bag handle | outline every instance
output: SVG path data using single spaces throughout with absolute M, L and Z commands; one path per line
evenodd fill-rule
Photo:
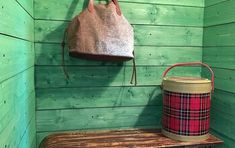
M 116 11 L 119 16 L 121 16 L 122 13 L 120 8 L 118 0 L 113 0 L 111 1 L 115 4 L 116 8 Z M 91 13 L 94 12 L 94 0 L 89 0 L 88 9 Z
M 211 75 L 212 91 L 214 91 L 214 73 L 212 69 L 211 70 L 210 66 L 201 62 L 191 62 L 187 63 L 178 63 L 171 66 L 164 71 L 163 76 L 164 77 L 166 77 L 167 73 L 173 68 L 175 67 L 190 66 L 199 65 L 205 67 L 210 71 Z

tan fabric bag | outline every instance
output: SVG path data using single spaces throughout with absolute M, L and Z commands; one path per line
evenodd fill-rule
M 113 0 L 108 4 L 100 4 L 94 5 L 93 0 L 89 0 L 88 8 L 83 11 L 73 19 L 66 30 L 67 34 L 69 53 L 70 56 L 88 59 L 94 60 L 117 61 L 124 61 L 129 60 L 134 58 L 134 37 L 133 28 L 122 14 L 117 0 Z M 133 71 L 132 82 L 134 76 L 136 73 L 135 62 L 133 62 L 134 67 Z M 64 49 L 65 42 L 61 43 Z

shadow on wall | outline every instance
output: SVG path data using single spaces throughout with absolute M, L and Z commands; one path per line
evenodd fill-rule
M 87 113 L 86 116 L 82 114 L 80 115 L 86 118 L 85 121 L 92 120 L 86 124 L 82 123 L 78 125 L 73 124 L 69 127 L 59 127 L 63 124 L 58 122 L 58 125 L 51 125 L 54 131 L 65 130 L 61 128 L 71 128 L 88 129 L 103 128 L 107 125 L 111 128 L 123 127 L 150 128 L 159 128 L 161 120 L 162 100 L 161 89 L 157 86 L 140 87 L 142 86 L 134 87 L 130 86 L 130 81 L 132 70 L 132 66 L 126 66 L 125 63 L 109 62 L 101 62 L 78 59 L 69 57 L 67 52 L 65 56 L 65 60 L 70 78 L 68 81 L 65 79 L 61 64 L 61 48 L 59 43 L 53 43 L 54 38 L 62 40 L 63 36 L 62 35 L 69 22 L 65 21 L 49 32 L 47 32 L 42 44 L 38 43 L 42 52 L 37 56 L 36 77 L 36 84 L 37 88 L 54 88 L 46 92 L 51 94 L 46 94 L 43 89 L 37 89 L 37 108 L 42 107 L 37 115 L 41 115 L 42 121 L 45 122 L 44 118 L 49 120 L 49 111 L 52 115 L 58 108 L 62 113 L 65 108 L 69 113 L 70 109 L 75 109 L 70 112 L 74 113 L 74 118 L 81 112 Z M 75 10 L 79 0 L 72 0 L 68 10 L 66 18 L 72 18 L 72 15 Z M 88 0 L 84 0 L 83 9 L 87 7 Z M 71 118 L 67 118 L 60 114 L 64 120 L 72 120 Z M 121 86 L 119 87 L 106 87 L 108 86 Z M 63 21 L 54 21 L 57 23 Z M 80 111 L 81 106 L 84 106 Z
M 51 32 L 46 32 L 46 35 L 42 41 L 44 43 L 39 44 L 41 51 L 40 55 L 38 55 L 36 60 L 40 63 L 45 66 L 40 66 L 41 64 L 38 64 L 37 69 L 37 85 L 39 88 L 43 87 L 75 87 L 96 86 L 100 86 L 119 85 L 120 83 L 124 83 L 128 81 L 130 76 L 131 71 L 126 74 L 126 69 L 126 68 L 131 69 L 125 66 L 124 67 L 124 62 L 112 62 L 92 61 L 80 59 L 69 57 L 67 47 L 67 45 L 65 49 L 65 62 L 66 68 L 69 74 L 70 78 L 69 80 L 66 80 L 61 66 L 62 62 L 62 53 L 60 43 L 58 43 L 58 39 L 62 41 L 63 37 L 62 35 L 68 25 L 68 21 L 64 21 L 64 22 L 57 26 L 58 27 L 51 29 L 47 29 Z M 76 7 L 80 0 L 73 0 L 68 10 L 66 18 L 71 18 L 72 21 L 72 15 L 76 9 Z M 88 4 L 88 0 L 84 0 L 83 9 L 86 9 Z M 124 77 L 115 78 L 119 73 L 124 75 Z M 125 74 L 128 77 L 129 78 L 125 78 Z M 45 61 L 45 57 L 48 59 Z M 40 81 L 44 79 L 44 82 Z
M 142 111 L 139 115 L 138 119 L 135 125 L 136 128 L 146 129 L 150 128 L 159 129 L 161 128 L 162 108 L 162 91 L 160 87 L 156 87 L 149 96 L 148 102 L 146 106 L 144 106 Z

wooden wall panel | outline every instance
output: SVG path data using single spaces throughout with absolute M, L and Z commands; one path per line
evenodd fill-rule
M 195 0 L 191 1 L 187 0 L 159 0 L 155 1 L 139 0 L 132 1 L 130 0 L 119 0 L 122 2 L 128 2 L 143 3 L 148 3 L 162 5 L 172 5 L 187 6 L 202 7 L 204 6 L 204 0 Z
M 157 107 L 129 107 L 107 108 L 76 109 L 62 110 L 51 110 L 37 111 L 37 131 L 42 132 L 66 130 L 92 129 L 103 129 L 107 128 L 128 127 L 132 127 L 151 126 L 160 127 L 160 122 L 159 118 L 161 118 L 161 106 Z
M 1 19 L 0 24 L 0 33 L 5 34 L 16 37 L 21 38 L 25 40 L 33 41 L 33 28 L 34 22 L 33 24 L 33 19 L 19 4 L 15 1 L 10 1 L 12 2 L 6 1 L 2 1 L 0 4 L 1 11 L 0 16 Z
M 235 111 L 234 107 L 235 103 L 235 94 L 219 90 L 216 90 L 216 91 L 213 98 L 212 99 L 212 110 L 211 127 L 216 131 L 228 137 L 234 141 L 235 141 L 235 131 L 234 127 L 235 121 Z
M 140 66 L 149 65 L 155 66 L 160 65 L 168 65 L 173 64 L 179 62 L 196 61 L 201 59 L 202 58 L 202 54 L 201 47 L 167 47 L 147 46 L 135 46 L 135 48 L 136 64 Z M 35 46 L 35 64 L 38 65 L 61 65 L 62 54 L 60 49 L 62 45 L 58 44 L 38 43 L 36 43 Z M 67 53 L 65 56 L 65 61 L 66 65 L 70 65 L 83 66 L 87 65 L 92 66 L 98 66 L 123 65 L 127 65 L 132 66 L 132 61 L 124 62 L 125 63 L 119 62 L 121 63 L 113 62 L 100 62 L 80 59 L 69 57 Z M 172 56 L 173 51 L 174 52 L 174 56 Z
M 156 105 L 161 105 L 162 101 L 161 88 L 153 86 L 151 87 L 92 87 L 70 88 L 64 88 L 59 91 L 55 88 L 56 89 L 37 89 L 37 110 L 61 109 L 71 109 L 88 108 L 111 107 L 137 106 Z
M 235 5 L 234 0 L 206 0 L 205 16 L 204 21 L 205 22 L 204 35 L 203 61 L 208 64 L 212 66 L 215 73 L 215 87 L 216 89 L 213 95 L 212 103 L 211 120 L 211 126 L 213 133 L 214 133 L 225 141 L 224 145 L 220 147 L 234 147 L 235 141 L 234 125 L 235 121 L 235 117 L 234 115 L 235 111 L 234 107 L 235 99 L 235 69 L 234 65 L 235 61 L 235 46 L 234 41 L 235 37 L 235 33 L 234 29 L 235 25 L 234 21 L 235 21 L 234 9 Z M 204 75 L 208 76 L 204 70 L 202 70 Z
M 209 7 L 215 5 L 228 1 L 230 0 L 205 0 L 205 7 Z
M 235 76 L 234 78 L 235 74 L 235 70 L 233 69 L 226 69 L 222 68 L 218 67 L 220 68 L 213 68 L 213 70 L 215 74 L 215 88 L 222 90 L 231 92 L 235 93 L 235 82 L 234 84 Z M 205 74 L 208 78 L 210 74 L 204 70 L 203 69 L 204 74 Z
M 156 1 L 136 0 L 132 1 L 128 0 L 120 0 L 120 4 L 124 14 L 134 28 L 135 34 L 135 46 L 136 56 L 138 85 L 133 87 L 130 83 L 132 68 L 132 61 L 122 63 L 89 61 L 79 59 L 69 58 L 67 53 L 65 59 L 70 77 L 70 81 L 65 79 L 61 66 L 61 49 L 60 45 L 64 31 L 72 17 L 77 14 L 86 6 L 87 2 L 74 0 L 63 0 L 59 2 L 54 0 L 35 0 L 35 49 L 36 72 L 37 124 L 37 146 L 44 137 L 51 133 L 69 130 L 88 130 L 142 127 L 142 128 L 153 127 L 160 127 L 161 117 L 161 93 L 159 86 L 161 83 L 161 76 L 166 67 L 177 62 L 198 61 L 202 61 L 203 13 L 204 0 L 196 0 L 192 1 L 184 0 L 164 0 Z M 172 71 L 169 75 L 178 75 L 201 76 L 201 67 L 194 67 L 192 68 L 180 68 Z
M 35 97 L 34 84 L 32 81 L 34 70 L 32 67 L 31 69 L 24 72 L 8 80 L 1 83 L 1 91 L 3 91 L 1 96 L 3 100 L 0 102 L 4 102 L 4 103 L 0 105 L 1 107 L 1 115 L 0 142 L 0 147 L 14 147 L 20 144 L 20 143 L 23 139 L 22 138 L 32 118 L 35 114 Z M 13 93 L 12 90 L 16 90 Z
M 178 6 L 149 4 L 143 3 L 119 2 L 122 9 L 124 16 L 128 19 L 130 23 L 135 24 L 139 24 L 160 25 L 171 25 L 194 26 L 203 26 L 203 8 Z M 35 19 L 52 20 L 65 20 L 69 21 L 83 9 L 87 5 L 82 1 L 75 1 L 77 0 L 69 1 L 61 1 L 57 5 L 55 0 L 46 1 L 42 0 L 40 1 L 36 1 L 35 6 Z M 133 7 L 135 9 L 129 9 Z
M 23 71 L 29 67 L 32 67 L 34 64 L 34 51 L 33 47 L 34 47 L 32 42 L 26 41 L 19 39 L 13 38 L 8 36 L 0 35 L 1 44 L 0 49 L 0 57 L 1 55 L 0 62 L 1 64 L 0 69 L 1 73 L 0 78 L 0 82 L 17 74 Z
M 1 43 L 0 52 L 0 102 L 0 148 L 34 148 L 35 146 L 36 135 L 35 122 L 35 99 L 34 76 L 34 34 L 33 30 L 34 26 L 34 21 L 31 14 L 26 10 L 33 9 L 32 5 L 27 6 L 30 2 L 33 3 L 33 1 L 11 0 L 9 1 L 0 1 L 0 8 L 1 10 L 0 15 L 1 19 L 0 24 L 0 45 Z
M 205 47 L 203 53 L 203 59 L 205 63 L 209 63 L 211 66 L 216 67 L 220 67 L 228 69 L 235 69 L 235 51 L 235 46 L 230 46 L 224 47 L 226 46 L 219 47 L 221 46 L 217 46 L 213 47 Z
M 131 86 L 130 82 L 132 71 L 132 67 L 111 66 L 91 67 L 76 67 L 72 66 L 67 68 L 70 78 L 69 80 L 66 80 L 63 72 L 61 67 L 49 66 L 41 66 L 43 67 L 36 66 L 36 88 L 46 88 L 75 87 L 108 86 Z M 137 80 L 139 86 L 159 85 L 161 84 L 162 74 L 166 67 L 146 66 L 142 67 L 137 67 L 137 75 L 138 73 Z M 186 71 L 185 68 L 177 68 L 168 75 L 176 75 L 195 76 L 199 76 L 201 72 L 200 67 L 198 68 L 188 68 Z
M 25 10 L 25 11 L 31 15 L 31 17 L 35 16 L 33 14 L 34 10 L 33 12 L 34 6 L 34 1 L 32 0 L 16 0 Z
M 202 39 L 203 29 L 199 27 L 190 27 L 168 26 L 159 26 L 139 25 L 134 25 L 135 37 L 135 45 L 139 45 L 144 46 L 142 45 L 159 46 L 202 46 Z M 62 41 L 63 34 L 65 29 L 68 25 L 68 22 L 58 21 L 38 20 L 36 21 L 35 22 L 35 42 L 44 43 L 61 43 Z
M 205 38 L 204 42 L 204 46 L 220 46 L 218 47 L 225 46 L 235 46 L 235 41 L 234 43 L 235 35 L 235 23 L 228 23 L 230 24 L 225 24 L 217 26 L 209 27 L 204 29 L 204 38 Z
M 205 10 L 205 19 L 204 17 L 205 22 L 205 26 L 216 25 L 227 23 L 235 22 L 235 18 L 234 9 L 235 1 L 233 0 L 229 0 L 231 1 L 221 3 L 207 8 Z

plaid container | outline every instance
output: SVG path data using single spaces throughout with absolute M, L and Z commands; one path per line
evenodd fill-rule
M 210 98 L 211 94 L 209 93 L 200 94 L 178 93 L 168 91 L 164 91 L 163 107 L 163 111 L 162 126 L 165 131 L 175 134 L 185 136 L 200 136 L 209 133 L 210 117 L 210 109 L 211 103 Z

